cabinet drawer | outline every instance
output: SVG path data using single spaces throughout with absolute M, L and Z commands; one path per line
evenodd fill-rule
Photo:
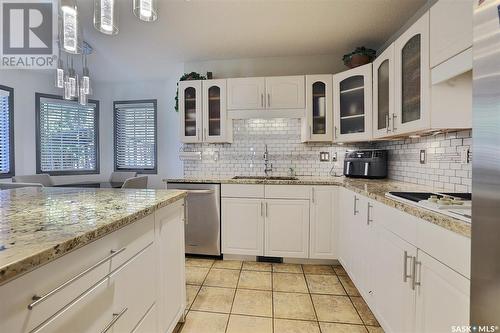
M 125 249 L 111 260 L 111 270 L 114 270 L 150 244 L 154 242 L 154 214 L 150 214 L 142 219 L 126 226 L 112 234 L 112 241 L 110 245 L 114 251 L 115 250 Z
M 258 185 L 250 184 L 221 184 L 221 193 L 222 197 L 227 197 L 256 198 L 264 198 L 264 185 L 256 184 Z
M 131 332 L 138 324 L 155 301 L 156 290 L 155 279 L 155 263 L 154 246 L 150 245 L 123 265 L 111 278 L 114 280 L 115 288 L 115 294 L 113 306 L 113 313 L 119 313 L 125 310 L 122 316 L 114 325 L 114 332 Z M 110 316 L 109 320 L 113 319 Z
M 299 185 L 265 185 L 265 198 L 288 199 L 309 199 L 311 194 L 311 186 Z
M 157 322 L 156 318 L 157 314 L 156 304 L 153 304 L 151 307 L 132 332 L 133 333 L 145 333 L 158 332 L 157 326 Z

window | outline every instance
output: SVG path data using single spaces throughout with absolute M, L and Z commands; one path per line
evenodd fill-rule
M 137 101 L 118 101 L 114 102 L 114 142 L 115 146 L 114 159 L 115 171 L 136 171 L 140 173 L 157 173 L 157 139 L 156 128 L 157 100 L 139 100 Z
M 63 100 L 60 96 L 42 94 L 36 93 L 36 109 L 37 115 L 36 119 L 37 159 L 37 173 L 46 173 L 54 175 L 94 174 L 99 172 L 98 131 L 99 101 L 89 100 L 87 106 L 83 106 L 74 101 Z
M 8 178 L 14 176 L 14 138 L 13 115 L 13 90 L 12 88 L 0 85 L 0 178 Z

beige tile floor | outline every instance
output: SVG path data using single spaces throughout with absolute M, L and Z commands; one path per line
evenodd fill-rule
M 186 322 L 178 327 L 177 332 L 184 333 L 343 333 L 347 332 L 358 333 L 383 333 L 382 329 L 345 271 L 341 266 L 315 265 L 278 264 L 186 258 L 187 310 Z

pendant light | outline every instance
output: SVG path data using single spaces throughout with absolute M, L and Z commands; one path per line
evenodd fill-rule
M 69 88 L 70 92 L 69 93 L 71 98 L 73 98 L 77 97 L 78 91 L 78 81 L 75 69 L 74 70 L 73 59 L 72 57 L 70 60 L 70 67 L 68 71 L 68 76 Z
M 80 86 L 83 91 L 84 94 L 89 95 L 91 91 L 90 84 L 90 73 L 87 64 L 87 54 L 83 52 L 82 59 L 82 74 Z
M 59 46 L 58 53 L 58 64 L 56 69 L 55 86 L 58 88 L 64 88 L 64 66 L 63 61 L 61 57 L 61 51 Z
M 81 36 L 81 29 L 79 24 L 78 11 L 77 5 L 75 0 L 61 0 L 60 13 L 60 29 L 62 32 L 60 35 L 60 40 L 62 47 L 64 51 L 73 54 L 77 54 L 80 52 L 82 39 Z
M 156 0 L 133 0 L 133 12 L 136 17 L 143 21 L 150 22 L 155 21 L 158 16 L 157 5 Z
M 119 30 L 118 25 L 118 13 L 117 0 L 94 0 L 94 27 L 99 31 L 105 34 L 110 35 L 114 35 L 118 34 Z

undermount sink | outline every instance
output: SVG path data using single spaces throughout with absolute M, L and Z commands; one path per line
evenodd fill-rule
M 235 179 L 246 179 L 253 180 L 251 179 L 260 180 L 298 180 L 298 178 L 296 177 L 275 176 L 236 176 L 232 178 Z

